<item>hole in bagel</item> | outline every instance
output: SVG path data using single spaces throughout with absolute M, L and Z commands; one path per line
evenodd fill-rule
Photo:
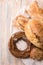
M 23 40 L 19 40 L 16 44 L 17 48 L 22 51 L 26 49 L 27 47 L 27 43 Z

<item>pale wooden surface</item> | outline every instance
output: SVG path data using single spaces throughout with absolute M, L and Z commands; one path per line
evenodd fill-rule
M 23 7 L 23 6 L 28 4 L 34 0 L 0 0 L 0 65 L 43 65 L 43 61 L 37 62 L 39 61 L 35 61 L 31 59 L 23 59 L 25 60 L 21 59 L 23 60 L 15 58 L 10 54 L 10 53 L 8 49 L 8 41 L 12 32 L 11 23 L 15 16 L 18 10 Z M 43 5 L 43 0 L 39 1 L 41 0 L 38 0 L 40 4 L 41 1 L 41 7 L 43 7 L 43 6 L 42 3 Z

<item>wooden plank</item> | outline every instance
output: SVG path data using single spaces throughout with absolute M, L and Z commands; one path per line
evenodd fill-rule
M 28 65 L 30 63 L 30 65 L 32 65 L 34 61 L 31 60 L 33 62 L 29 62 L 31 61 L 29 60 L 24 60 L 24 61 L 20 59 L 18 59 L 12 56 L 9 51 L 8 47 L 8 43 L 10 36 L 12 33 L 12 29 L 11 25 L 12 21 L 16 15 L 17 13 L 21 8 L 21 6 L 22 8 L 25 4 L 26 6 L 32 1 L 34 0 L 0 0 L 0 53 L 1 51 L 0 56 L 0 65 L 7 65 L 5 64 L 10 65 L 24 65 L 23 61 L 24 62 L 25 62 L 26 65 Z M 39 63 L 34 63 L 34 65 L 36 64 L 36 65 L 40 64 L 38 65 L 43 65 L 43 60 L 42 63 L 38 62 Z

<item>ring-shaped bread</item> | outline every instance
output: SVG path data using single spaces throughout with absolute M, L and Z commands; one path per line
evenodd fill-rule
M 29 57 L 30 53 L 30 48 L 31 46 L 30 41 L 28 41 L 26 37 L 24 32 L 17 32 L 13 34 L 10 39 L 9 44 L 9 49 L 10 51 L 13 55 L 14 56 L 18 58 L 25 58 Z M 24 50 L 19 50 L 16 45 L 16 43 L 20 40 L 22 40 L 26 42 L 27 46 L 28 47 Z M 22 44 L 23 44 L 23 43 L 22 42 Z

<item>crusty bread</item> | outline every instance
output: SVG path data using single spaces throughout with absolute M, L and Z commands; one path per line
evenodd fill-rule
M 28 21 L 28 18 L 22 15 L 18 15 L 13 21 L 13 26 L 17 26 L 15 27 L 20 28 L 23 30 L 24 30 L 25 25 Z
M 39 25 L 40 23 L 39 24 L 37 20 L 30 19 L 32 20 L 28 20 L 30 21 L 25 25 L 25 34 L 28 40 L 30 40 L 32 43 L 33 44 L 37 47 L 41 48 L 42 50 L 43 48 L 43 30 L 40 29 L 43 29 L 43 26 Z M 41 30 L 41 31 L 40 32 L 40 30 Z
M 30 7 L 29 5 L 25 11 L 28 15 L 29 15 L 34 19 L 38 19 L 43 20 L 43 9 L 39 7 L 38 2 L 34 1 L 34 2 L 30 4 Z
M 17 16 L 15 20 L 17 20 L 15 22 L 16 24 L 14 25 L 17 25 L 17 29 L 19 27 L 24 31 L 26 36 L 28 40 L 31 40 L 29 41 L 33 43 L 32 44 L 36 45 L 35 46 L 40 48 L 43 49 L 43 22 L 42 24 L 40 20 L 30 19 L 27 18 L 21 15 L 20 15 L 18 16 Z

